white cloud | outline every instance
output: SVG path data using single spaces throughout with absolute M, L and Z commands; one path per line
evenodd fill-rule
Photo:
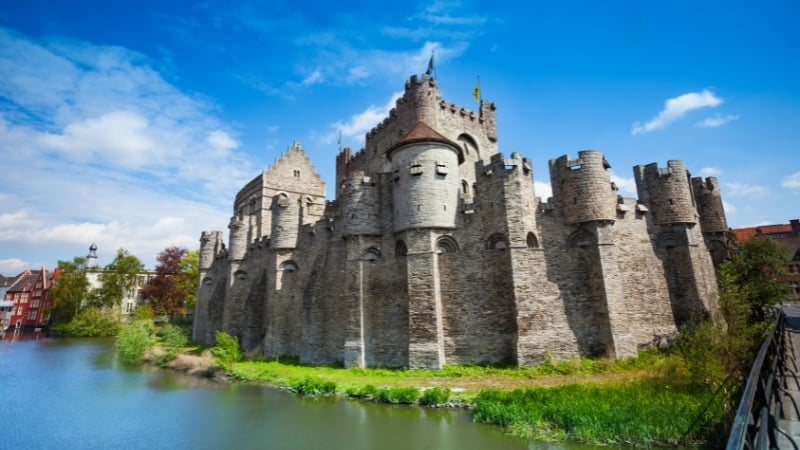
M 735 213 L 737 209 L 733 204 L 728 202 L 724 200 L 722 200 L 723 207 L 726 214 L 731 214 Z
M 781 185 L 784 187 L 794 189 L 800 189 L 800 172 L 796 172 L 783 178 Z
M 738 196 L 762 196 L 766 194 L 768 190 L 764 187 L 759 185 L 754 185 L 743 183 L 725 183 L 725 195 Z
M 550 183 L 539 181 L 534 181 L 534 188 L 536 197 L 541 198 L 543 202 L 547 202 L 552 196 L 552 188 Z
M 304 86 L 308 86 L 317 84 L 321 84 L 324 80 L 324 77 L 320 69 L 316 69 L 316 70 L 307 76 L 301 83 Z
M 631 132 L 634 135 L 644 133 L 663 128 L 682 117 L 692 110 L 708 107 L 715 107 L 723 103 L 722 99 L 714 95 L 714 93 L 706 89 L 698 93 L 688 93 L 666 100 L 664 109 L 655 118 L 644 124 L 638 122 L 633 125 Z
M 4 102 L 0 115 L 0 152 L 3 156 L 4 173 L 0 180 L 0 192 L 5 192 L 0 222 L 0 253 L 5 257 L 34 260 L 22 254 L 79 245 L 82 253 L 93 240 L 109 255 L 122 246 L 150 265 L 158 252 L 169 245 L 197 246 L 197 237 L 207 226 L 218 227 L 226 222 L 232 196 L 252 174 L 249 156 L 238 152 L 239 142 L 213 114 L 214 105 L 180 90 L 163 79 L 144 56 L 126 49 L 65 40 L 36 41 L 0 28 L 0 96 Z M 52 259 L 72 259 L 68 253 Z
M 709 127 L 709 128 L 722 126 L 732 121 L 739 119 L 739 115 L 727 115 L 723 116 L 721 115 L 717 114 L 706 118 L 702 121 L 695 124 L 698 126 L 703 127 Z
M 7 276 L 14 276 L 24 271 L 33 267 L 33 265 L 27 262 L 20 259 L 14 258 L 9 259 L 0 259 L 0 274 L 3 274 Z
M 123 167 L 136 168 L 162 158 L 161 149 L 154 144 L 154 139 L 147 135 L 149 131 L 147 119 L 138 114 L 125 111 L 111 111 L 99 117 L 89 118 L 85 120 L 68 124 L 60 134 L 44 133 L 40 139 L 41 147 L 61 152 L 66 156 L 82 162 L 86 162 L 98 159 Z
M 705 167 L 700 169 L 700 175 L 703 177 L 718 177 L 722 172 L 723 171 L 719 168 L 715 167 Z
M 615 183 L 619 189 L 622 194 L 634 195 L 635 197 L 638 193 L 634 177 L 625 178 L 615 175 L 612 169 L 610 172 L 610 177 L 611 181 Z
M 346 137 L 356 137 L 364 134 L 375 126 L 382 120 L 389 115 L 390 110 L 395 107 L 396 102 L 403 94 L 399 92 L 393 94 L 387 103 L 382 106 L 378 106 L 372 105 L 362 112 L 351 116 L 350 120 L 346 122 L 338 121 L 330 126 L 334 129 L 322 138 L 322 142 L 328 144 L 333 143 L 338 137 L 339 132 Z

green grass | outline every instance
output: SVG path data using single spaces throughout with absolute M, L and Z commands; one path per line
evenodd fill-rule
M 420 370 L 377 368 L 344 368 L 332 366 L 310 366 L 288 359 L 237 362 L 231 372 L 237 379 L 286 387 L 307 395 L 336 394 L 373 402 L 436 405 L 449 403 L 474 406 L 474 420 L 500 426 L 517 435 L 537 439 L 570 439 L 594 443 L 647 446 L 684 444 L 706 441 L 715 431 L 723 416 L 722 398 L 711 401 L 712 388 L 689 383 L 685 364 L 679 355 L 652 350 L 641 352 L 638 358 L 616 361 L 605 359 L 574 359 L 558 362 L 550 360 L 536 366 L 521 368 L 471 365 L 465 366 L 447 366 L 440 370 Z
M 536 439 L 555 439 L 566 438 L 593 443 L 647 445 L 675 445 L 705 439 L 723 419 L 724 413 L 721 402 L 712 403 L 711 407 L 706 409 L 711 394 L 706 389 L 689 385 L 669 385 L 658 379 L 646 378 L 613 384 L 573 384 L 554 387 L 534 387 L 512 391 L 484 390 L 475 398 L 474 419 L 479 422 L 499 425 L 518 435 Z

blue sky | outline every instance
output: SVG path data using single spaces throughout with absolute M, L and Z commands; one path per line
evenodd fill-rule
M 50 1 L 0 2 L 0 273 L 8 275 L 85 255 L 92 241 L 98 244 L 101 265 L 110 262 L 117 247 L 126 248 L 152 268 L 157 252 L 170 245 L 196 248 L 201 230 L 226 230 L 235 192 L 299 139 L 326 182 L 332 184 L 339 130 L 345 147 L 362 148 L 365 132 L 383 118 L 409 75 L 424 72 L 432 51 L 443 98 L 475 110 L 471 92 L 479 75 L 483 98 L 496 102 L 501 152 L 519 152 L 533 160 L 537 196 L 547 197 L 549 191 L 548 160 L 585 149 L 603 150 L 624 196 L 636 197 L 632 176 L 633 165 L 684 159 L 692 175 L 719 177 L 730 227 L 784 222 L 800 216 L 800 26 L 800 3 L 795 1 L 659 2 L 438 2 L 220 1 L 194 2 Z

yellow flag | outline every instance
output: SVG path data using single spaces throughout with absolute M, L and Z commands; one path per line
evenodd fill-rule
M 475 86 L 472 93 L 473 98 L 476 103 L 479 103 L 480 99 L 480 83 L 479 78 L 476 82 Z

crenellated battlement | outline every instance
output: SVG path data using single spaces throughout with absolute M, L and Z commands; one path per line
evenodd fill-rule
M 704 179 L 700 177 L 691 178 L 692 187 L 696 202 L 701 224 L 701 228 L 704 233 L 709 233 L 726 232 L 728 228 L 721 195 L 718 182 L 716 177 L 708 177 Z
M 602 152 L 594 150 L 585 150 L 579 152 L 577 159 L 570 159 L 569 155 L 564 155 L 549 162 L 554 202 L 562 208 L 565 224 L 577 224 L 590 221 L 614 221 L 616 217 L 616 208 L 617 188 L 611 181 L 609 172 L 610 166 Z
M 666 225 L 678 223 L 687 223 L 692 224 L 697 222 L 697 214 L 694 198 L 689 180 L 690 176 L 683 161 L 669 160 L 665 168 L 660 168 L 656 162 L 643 166 L 639 165 L 634 167 L 634 173 L 640 201 L 646 205 L 652 213 L 654 223 L 658 225 Z

